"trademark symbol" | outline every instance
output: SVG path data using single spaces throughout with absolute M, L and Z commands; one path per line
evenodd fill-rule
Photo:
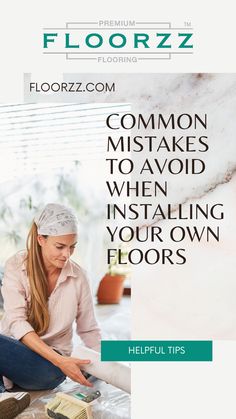
M 185 27 L 191 27 L 192 26 L 190 21 L 185 21 L 184 24 Z

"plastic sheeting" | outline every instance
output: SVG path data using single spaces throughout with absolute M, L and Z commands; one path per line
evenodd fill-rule
M 130 419 L 131 415 L 130 410 L 130 395 L 125 392 L 114 387 L 100 380 L 95 380 L 94 378 L 89 380 L 93 383 L 93 388 L 89 389 L 88 387 L 82 386 L 68 379 L 62 384 L 54 390 L 49 391 L 39 395 L 24 412 L 16 417 L 20 419 L 46 419 L 45 408 L 46 403 L 58 392 L 64 392 L 68 394 L 72 394 L 77 392 L 81 392 L 87 394 L 98 389 L 101 393 L 101 396 L 95 403 L 92 408 L 94 419 Z

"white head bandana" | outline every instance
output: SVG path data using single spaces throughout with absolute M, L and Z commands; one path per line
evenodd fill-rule
M 42 235 L 57 236 L 71 234 L 77 234 L 78 230 L 78 223 L 77 219 L 75 215 L 70 208 L 64 206 L 59 204 L 50 203 L 46 205 L 44 209 L 34 218 L 34 222 L 35 222 L 37 226 L 38 234 Z

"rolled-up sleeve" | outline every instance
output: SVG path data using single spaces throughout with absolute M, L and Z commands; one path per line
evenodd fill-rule
M 95 316 L 93 300 L 91 291 L 89 283 L 87 278 L 84 274 L 81 279 L 80 290 L 80 296 L 79 300 L 76 320 L 77 328 L 77 332 L 87 347 L 91 348 L 99 352 L 100 352 L 101 336 L 101 331 Z
M 1 290 L 3 298 L 4 304 L 4 316 L 2 321 L 2 325 L 3 333 L 6 331 L 13 337 L 19 340 L 26 334 L 34 330 L 27 320 L 27 306 L 26 293 L 23 284 L 21 280 L 21 268 L 17 264 L 14 257 L 7 261 L 4 271 L 3 284 Z

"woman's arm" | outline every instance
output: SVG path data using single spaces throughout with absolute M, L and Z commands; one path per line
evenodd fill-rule
M 2 324 L 3 333 L 13 336 L 15 339 L 20 340 L 25 334 L 34 330 L 33 328 L 27 320 L 27 300 L 26 291 L 22 279 L 22 267 L 23 255 L 16 254 L 7 261 L 5 265 L 4 271 L 3 284 L 1 290 L 3 298 L 4 306 L 4 314 Z
M 81 371 L 80 368 L 82 366 L 90 363 L 90 360 L 83 360 L 78 358 L 66 357 L 59 354 L 50 347 L 33 331 L 28 333 L 21 338 L 21 342 L 32 350 L 40 355 L 52 363 L 56 366 L 67 376 L 73 380 L 83 385 L 87 386 L 92 387 L 92 384 L 87 380 L 86 380 Z
M 19 255 L 15 255 L 7 261 L 4 271 L 3 285 L 1 290 L 2 292 L 4 303 L 4 316 L 2 324 L 3 329 L 3 333 L 9 334 L 18 340 L 19 340 L 31 349 L 61 369 L 63 373 L 72 379 L 84 385 L 91 386 L 91 384 L 85 378 L 81 372 L 79 366 L 91 362 L 87 360 L 82 360 L 75 358 L 65 357 L 59 354 L 46 344 L 42 340 L 36 333 L 33 328 L 27 320 L 27 309 L 26 292 L 21 279 L 22 271 L 22 265 L 19 259 Z

